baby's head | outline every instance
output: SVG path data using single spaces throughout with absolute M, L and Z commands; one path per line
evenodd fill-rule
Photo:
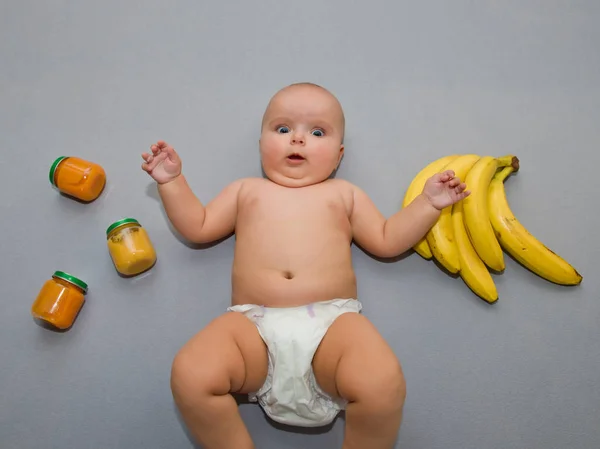
M 311 83 L 297 83 L 286 87 L 277 92 L 270 101 L 263 116 L 260 143 L 260 152 L 263 169 L 267 177 L 275 183 L 289 187 L 302 187 L 325 181 L 339 165 L 344 151 L 343 141 L 345 124 L 344 115 L 340 104 L 334 95 L 324 88 Z

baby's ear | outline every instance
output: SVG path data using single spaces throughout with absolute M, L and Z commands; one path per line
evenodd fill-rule
M 338 159 L 338 161 L 337 166 L 340 163 L 342 158 L 343 158 L 344 152 L 344 145 L 342 144 L 341 143 L 340 147 Z

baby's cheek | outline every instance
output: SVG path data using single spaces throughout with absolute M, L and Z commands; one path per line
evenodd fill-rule
M 274 139 L 269 139 L 264 141 L 262 145 L 263 158 L 276 159 L 279 155 L 285 151 L 281 143 Z
M 323 150 L 322 155 L 320 162 L 323 167 L 331 168 L 335 168 L 338 162 L 339 154 L 334 152 L 329 148 Z

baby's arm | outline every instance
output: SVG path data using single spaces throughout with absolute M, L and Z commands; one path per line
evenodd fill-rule
M 406 207 L 400 210 L 388 219 L 384 217 L 364 191 L 353 185 L 353 206 L 350 220 L 352 227 L 353 237 L 357 244 L 373 255 L 380 257 L 393 257 L 403 253 L 417 243 L 428 231 L 434 225 L 440 214 L 440 210 L 434 207 L 428 199 L 422 194 L 418 196 Z
M 182 173 L 181 174 L 173 180 L 163 184 L 158 184 L 158 190 L 168 217 L 175 228 L 183 237 L 194 243 L 205 243 L 214 241 L 226 236 L 234 231 L 237 214 L 237 199 L 243 180 L 235 181 L 226 187 L 211 201 L 205 207 L 193 193 Z

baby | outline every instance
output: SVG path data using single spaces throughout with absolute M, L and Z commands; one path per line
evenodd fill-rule
M 247 394 L 250 401 L 257 401 L 271 420 L 290 425 L 310 427 L 329 425 L 341 410 L 347 411 L 343 449 L 392 449 L 401 423 L 406 387 L 401 365 L 390 347 L 361 311 L 351 257 L 352 241 L 374 256 L 391 257 L 405 252 L 424 236 L 440 215 L 440 211 L 470 194 L 451 170 L 435 175 L 427 181 L 420 196 L 387 220 L 362 190 L 348 182 L 331 176 L 340 164 L 344 151 L 345 118 L 340 103 L 328 90 L 311 83 L 296 83 L 282 89 L 271 98 L 263 117 L 259 147 L 265 178 L 243 178 L 228 185 L 206 206 L 193 194 L 182 172 L 182 163 L 174 149 L 162 140 L 151 146 L 151 152 L 142 154 L 142 167 L 156 182 L 168 218 L 180 234 L 191 242 L 211 242 L 236 233 L 231 306 L 186 343 L 174 358 L 171 374 L 171 387 L 175 401 L 190 432 L 205 449 L 247 449 L 255 447 L 240 415 L 232 393 Z

